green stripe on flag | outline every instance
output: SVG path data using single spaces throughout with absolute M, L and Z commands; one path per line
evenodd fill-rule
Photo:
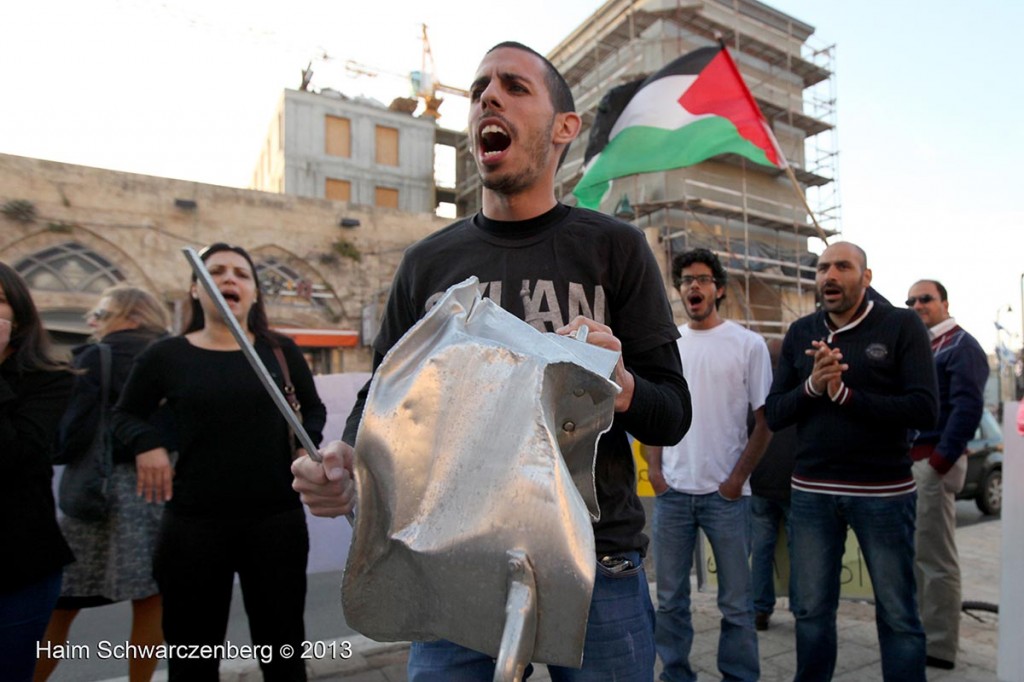
M 732 122 L 723 117 L 711 116 L 674 130 L 643 126 L 633 126 L 618 133 L 604 149 L 573 191 L 580 206 L 596 210 L 612 179 L 640 173 L 663 171 L 693 165 L 719 154 L 732 153 L 742 156 L 755 163 L 775 167 L 761 148 L 741 136 Z

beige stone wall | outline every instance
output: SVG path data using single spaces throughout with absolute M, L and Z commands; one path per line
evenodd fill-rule
M 13 200 L 30 201 L 37 213 L 33 222 L 20 222 L 0 215 L 0 260 L 11 264 L 51 246 L 72 242 L 80 243 L 115 264 L 131 283 L 146 286 L 173 306 L 185 298 L 191 271 L 180 249 L 224 241 L 245 247 L 259 260 L 273 256 L 331 295 L 320 308 L 293 297 L 272 298 L 268 310 L 273 325 L 361 331 L 364 306 L 382 302 L 406 246 L 445 225 L 446 221 L 428 213 L 415 214 L 330 201 L 202 184 L 186 181 L 124 173 L 0 154 L 0 207 Z M 96 294 L 35 290 L 33 294 L 41 311 L 87 311 L 96 301 Z M 362 347 L 345 360 L 346 369 L 360 369 L 368 363 L 369 353 Z M 360 253 L 360 262 L 339 254 L 334 245 L 343 240 Z M 342 217 L 360 220 L 359 228 L 338 227 Z M 175 199 L 195 201 L 195 209 L 177 208 Z

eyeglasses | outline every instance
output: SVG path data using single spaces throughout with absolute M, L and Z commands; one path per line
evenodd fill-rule
M 936 300 L 936 297 L 929 294 L 925 294 L 918 296 L 912 296 L 907 299 L 905 303 L 907 307 L 912 307 L 919 301 L 923 304 L 927 304 L 932 302 L 932 301 Z
M 679 278 L 680 287 L 689 287 L 695 282 L 703 286 L 716 282 L 713 276 L 707 275 L 691 276 L 687 275 Z
M 92 321 L 101 322 L 109 319 L 112 315 L 111 311 L 100 309 L 94 310 L 87 313 L 85 317 L 87 321 Z

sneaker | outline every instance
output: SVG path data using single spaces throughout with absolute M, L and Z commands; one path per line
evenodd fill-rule
M 765 631 L 769 629 L 769 623 L 771 614 L 767 612 L 756 612 L 755 617 L 755 626 L 757 631 Z

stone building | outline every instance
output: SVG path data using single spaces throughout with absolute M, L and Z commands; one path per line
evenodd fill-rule
M 335 90 L 323 89 L 318 92 L 285 89 L 275 112 L 254 171 L 251 189 L 342 201 L 357 205 L 399 209 L 408 212 L 431 212 L 435 209 L 434 170 L 435 119 L 411 116 L 417 101 L 398 97 L 389 108 L 366 98 L 350 98 Z
M 247 190 L 119 172 L 0 154 L 0 259 L 16 268 L 27 279 L 48 328 L 64 347 L 82 341 L 89 333 L 82 316 L 95 305 L 103 288 L 121 282 L 145 286 L 164 300 L 180 325 L 192 271 L 180 250 L 223 241 L 246 247 L 256 260 L 272 327 L 296 338 L 317 372 L 368 370 L 371 356 L 368 348 L 392 277 L 406 247 L 448 222 L 427 211 L 416 213 L 329 200 Z

